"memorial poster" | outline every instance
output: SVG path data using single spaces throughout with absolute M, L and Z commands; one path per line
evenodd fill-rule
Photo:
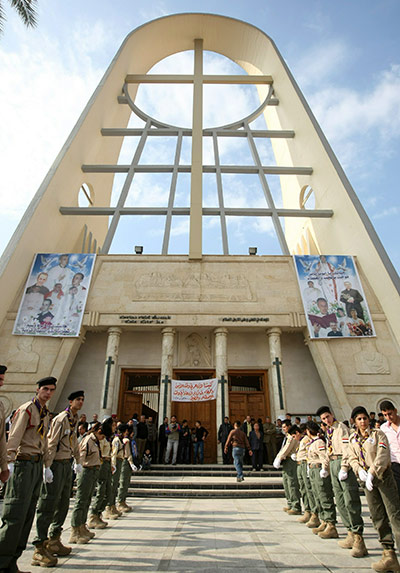
M 12 334 L 20 335 L 64 337 L 78 337 L 80 329 L 95 260 L 95 254 L 64 254 L 38 253 L 35 257 L 27 280 Z
M 352 256 L 342 255 L 295 255 L 294 259 L 299 285 L 310 337 L 314 339 L 320 338 L 329 339 L 333 338 L 368 337 L 375 336 L 375 333 L 369 309 L 355 264 Z

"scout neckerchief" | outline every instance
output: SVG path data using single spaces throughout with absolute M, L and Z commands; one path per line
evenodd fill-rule
M 314 442 L 322 438 L 319 437 L 321 436 L 317 436 L 311 440 L 311 441 L 307 444 L 306 445 L 307 450 Z
M 365 451 L 363 446 L 366 441 L 369 437 L 369 435 L 368 431 L 367 431 L 365 436 L 362 436 L 357 430 L 354 435 L 355 436 L 355 440 L 358 444 L 360 448 L 360 454 L 361 464 L 363 467 L 363 469 L 368 470 L 368 467 L 366 463 L 365 455 Z
M 72 440 L 73 434 L 75 430 L 76 422 L 77 421 L 74 417 L 71 411 L 70 406 L 68 406 L 65 411 L 67 412 L 67 417 L 69 424 L 70 428 L 70 432 L 69 439 L 71 444 L 72 444 Z
M 335 429 L 333 426 L 333 424 L 338 421 L 334 417 L 332 426 L 327 426 L 326 429 L 327 443 L 327 447 L 328 455 L 331 456 L 333 452 L 333 446 L 332 441 L 333 433 Z
M 44 422 L 45 418 L 49 412 L 46 406 L 47 405 L 41 406 L 41 405 L 38 399 L 39 398 L 34 397 L 32 401 L 38 409 L 40 417 L 40 422 L 37 431 L 43 440 L 45 432 L 45 427 Z

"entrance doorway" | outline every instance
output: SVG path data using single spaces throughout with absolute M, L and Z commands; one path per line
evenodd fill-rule
M 267 371 L 256 371 L 250 372 L 236 371 L 228 372 L 229 388 L 229 397 L 230 419 L 232 425 L 235 420 L 239 420 L 242 424 L 248 414 L 255 419 L 262 418 L 264 423 L 265 417 L 270 415 L 270 409 L 267 376 Z
M 187 420 L 190 428 L 194 427 L 197 420 L 201 421 L 202 426 L 208 430 L 209 434 L 206 440 L 204 448 L 204 463 L 209 464 L 217 462 L 217 440 L 216 417 L 216 400 L 203 402 L 171 402 L 171 415 L 175 414 L 180 423 L 185 419 Z M 215 375 L 213 371 L 204 371 L 198 372 L 190 371 L 186 372 L 180 371 L 174 373 L 174 379 L 181 380 L 200 380 L 213 378 Z M 193 460 L 193 447 L 192 449 L 192 458 Z
M 160 383 L 160 370 L 142 370 L 142 371 L 126 369 L 122 371 L 121 380 L 118 413 L 118 417 L 125 422 L 132 417 L 134 413 L 148 417 L 152 415 L 154 423 L 158 424 L 158 415 Z

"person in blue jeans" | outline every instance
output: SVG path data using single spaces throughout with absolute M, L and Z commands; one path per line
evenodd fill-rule
M 232 452 L 234 463 L 235 468 L 237 472 L 237 482 L 241 482 L 244 480 L 243 473 L 243 460 L 246 447 L 249 451 L 249 455 L 251 456 L 254 454 L 250 448 L 250 444 L 248 439 L 245 433 L 240 429 L 241 425 L 240 421 L 234 421 L 234 428 L 229 434 L 227 440 L 225 444 L 225 453 L 227 453 L 229 446 L 232 445 Z
M 204 457 L 204 443 L 209 433 L 201 424 L 199 420 L 195 422 L 194 452 L 194 458 L 193 463 L 197 465 L 197 460 L 199 456 L 199 463 L 203 465 Z

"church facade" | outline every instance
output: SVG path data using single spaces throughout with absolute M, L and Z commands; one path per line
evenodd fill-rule
M 178 415 L 178 419 L 199 420 L 210 430 L 205 461 L 217 461 L 217 430 L 225 415 L 240 420 L 248 414 L 257 417 L 313 414 L 321 404 L 329 403 L 338 418 L 347 419 L 353 406 L 361 404 L 376 412 L 381 399 L 390 399 L 400 406 L 400 327 L 395 317 L 400 316 L 399 279 L 360 203 L 273 41 L 263 32 L 246 23 L 216 15 L 184 14 L 154 20 L 131 33 L 125 40 L 39 190 L 0 261 L 0 282 L 3 295 L 0 305 L 0 362 L 8 365 L 6 383 L 0 396 L 9 412 L 32 395 L 35 381 L 42 376 L 55 375 L 59 381 L 51 408 L 61 410 L 71 390 L 85 388 L 85 413 L 114 414 L 125 420 L 135 412 L 153 416 L 160 424 L 164 416 Z M 80 333 L 78 337 L 16 336 L 12 331 L 34 253 L 97 253 Z M 340 338 L 310 338 L 292 255 L 353 255 L 377 336 Z M 219 164 L 217 152 L 213 166 L 204 166 L 202 154 L 203 137 L 245 137 L 253 153 L 254 165 L 237 167 L 236 172 L 258 174 L 265 193 L 266 205 L 261 209 L 226 210 L 222 200 L 211 213 L 202 204 L 202 173 L 215 173 L 216 179 L 233 167 Z M 140 162 L 140 146 L 157 134 L 175 137 L 178 151 L 184 137 L 191 137 L 190 202 L 185 209 L 174 206 L 174 176 L 188 169 L 177 160 L 167 168 L 171 176 L 170 200 L 164 209 L 125 206 L 126 195 L 135 175 L 146 169 Z M 252 130 L 253 115 L 230 125 L 207 129 L 202 122 L 202 90 L 205 83 L 223 83 L 252 83 L 257 86 L 261 104 L 256 113 L 265 117 L 268 130 Z M 148 82 L 191 82 L 193 86 L 193 123 L 190 130 L 168 125 L 146 115 L 134 105 L 137 85 Z M 225 218 L 229 216 L 255 216 L 271 218 L 282 249 L 282 255 L 229 255 Z M 110 254 L 110 247 L 120 219 L 126 215 L 161 214 L 167 217 L 161 254 Z M 217 400 L 188 403 L 171 401 L 171 380 L 198 380 L 218 378 Z M 152 76 L 146 72 L 158 61 L 182 50 L 194 50 L 194 75 Z M 204 75 L 202 68 L 202 50 L 216 51 L 238 63 L 247 73 L 239 77 Z M 189 253 L 180 255 L 167 254 L 171 220 L 183 214 L 189 216 Z M 220 217 L 223 251 L 219 256 L 202 252 L 202 218 L 210 214 Z M 263 137 L 271 139 L 277 164 L 268 166 L 262 164 L 253 140 Z M 117 163 L 124 137 L 139 137 L 138 148 L 129 166 Z M 283 207 L 275 205 L 266 178 L 269 172 L 280 176 Z M 127 174 L 117 204 L 111 207 L 111 193 L 115 173 Z M 130 133 L 128 122 L 132 112 L 141 116 L 145 126 Z M 76 196 L 83 185 L 90 197 L 88 207 L 79 207 Z M 307 209 L 305 195 L 313 191 L 316 207 Z M 145 167 L 159 173 L 167 167 L 153 166 Z M 351 250 L 346 231 L 352 229 Z

